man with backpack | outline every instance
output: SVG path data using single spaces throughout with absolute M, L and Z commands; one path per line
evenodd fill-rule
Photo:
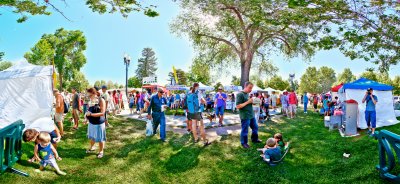
M 202 112 L 204 109 L 205 101 L 201 94 L 199 92 L 199 85 L 198 83 L 194 83 L 191 93 L 187 95 L 187 100 L 188 116 L 188 120 L 191 121 L 192 127 L 192 131 L 194 139 L 195 144 L 199 141 L 197 133 L 197 130 L 198 122 L 200 122 L 199 128 L 201 137 L 202 137 L 204 142 L 204 146 L 208 146 L 210 144 L 206 138 L 205 130 L 202 116 Z
M 54 95 L 56 100 L 55 105 L 55 112 L 54 119 L 58 126 L 60 131 L 60 135 L 62 136 L 64 135 L 63 126 L 64 113 L 66 113 L 68 112 L 68 108 L 62 96 L 59 91 L 60 90 L 55 89 L 54 91 L 53 89 L 53 95 Z

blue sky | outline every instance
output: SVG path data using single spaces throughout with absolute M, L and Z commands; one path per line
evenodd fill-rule
M 116 81 L 121 84 L 125 82 L 125 67 L 123 63 L 123 53 L 128 53 L 132 59 L 129 71 L 131 77 L 134 73 L 141 50 L 145 47 L 150 47 L 155 50 L 158 61 L 158 69 L 157 74 L 161 83 L 166 83 L 168 73 L 172 70 L 172 65 L 187 71 L 195 54 L 188 39 L 177 37 L 169 32 L 169 24 L 179 12 L 179 7 L 171 1 L 167 0 L 151 1 L 158 6 L 159 17 L 153 18 L 146 17 L 141 13 L 131 13 L 128 18 L 123 18 L 119 13 L 101 15 L 94 13 L 80 0 L 70 0 L 67 7 L 62 3 L 57 6 L 73 21 L 68 21 L 56 12 L 49 16 L 32 16 L 24 23 L 15 23 L 19 15 L 11 13 L 11 9 L 0 8 L 0 50 L 6 53 L 5 60 L 14 61 L 22 60 L 23 56 L 40 38 L 45 33 L 54 33 L 56 29 L 63 27 L 70 30 L 82 29 L 87 39 L 87 49 L 85 53 L 88 63 L 82 68 L 87 78 L 92 84 L 97 80 Z M 296 73 L 296 78 L 300 77 L 308 66 L 328 66 L 335 69 L 337 73 L 342 72 L 345 67 L 349 67 L 355 74 L 359 74 L 369 67 L 374 67 L 373 64 L 360 60 L 352 61 L 336 50 L 318 52 L 310 63 L 306 63 L 300 58 L 295 58 L 288 61 L 278 54 L 270 57 L 280 70 L 278 74 L 285 78 L 291 73 Z M 217 79 L 226 85 L 230 83 L 231 75 L 225 72 L 223 77 Z M 400 73 L 400 66 L 391 66 L 390 77 Z M 228 73 L 240 73 L 237 68 Z

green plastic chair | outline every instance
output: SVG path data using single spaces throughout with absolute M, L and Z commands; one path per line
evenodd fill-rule
M 22 121 L 23 120 L 19 120 L 1 129 L 0 130 L 0 174 L 1 174 L 7 171 L 25 176 L 28 176 L 28 174 L 13 168 L 13 165 L 19 160 L 20 160 L 22 153 L 22 132 L 25 126 Z

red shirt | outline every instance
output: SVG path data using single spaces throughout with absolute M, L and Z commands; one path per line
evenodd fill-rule
M 288 97 L 289 99 L 288 103 L 289 101 L 289 104 L 297 104 L 297 97 L 295 93 L 293 92 L 291 92 Z

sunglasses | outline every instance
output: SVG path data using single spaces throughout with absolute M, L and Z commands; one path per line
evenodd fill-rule
M 163 94 L 165 92 L 161 91 L 159 93 Z

